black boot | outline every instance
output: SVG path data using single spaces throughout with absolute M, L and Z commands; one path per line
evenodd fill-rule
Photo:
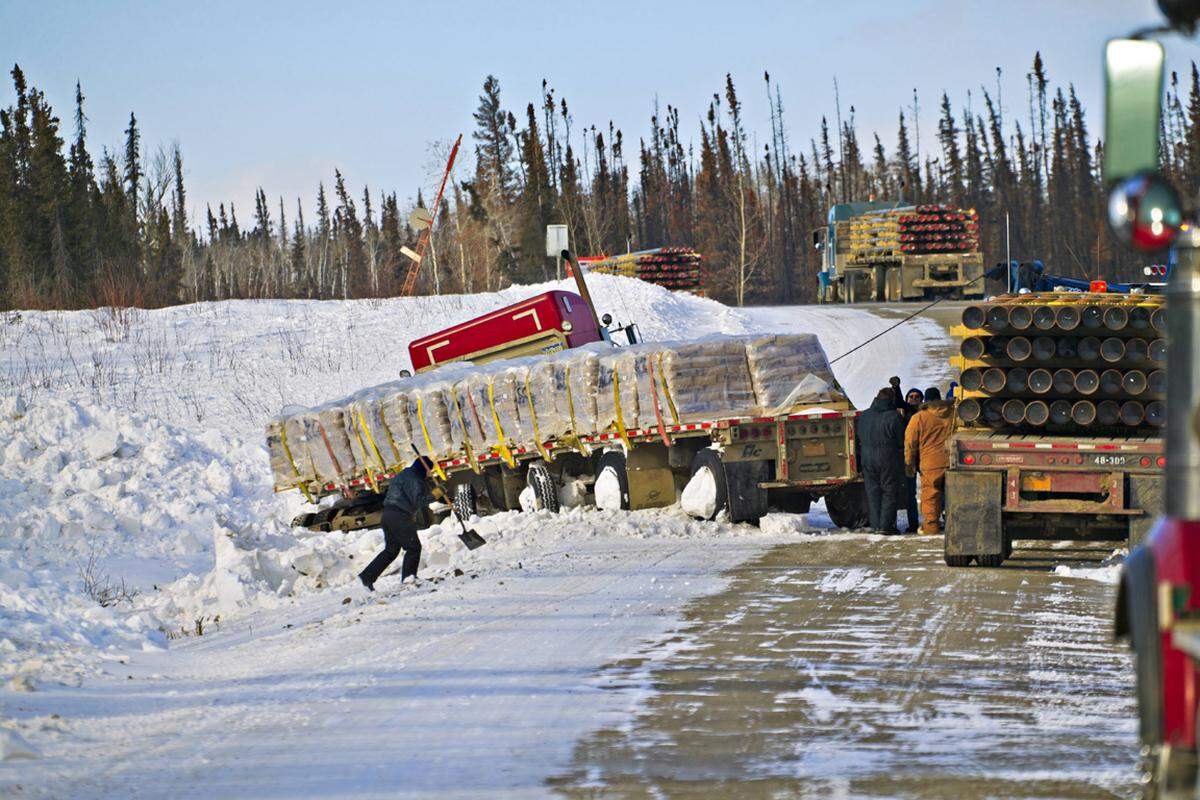
M 369 591 L 374 591 L 374 587 L 373 582 L 368 581 L 364 575 L 360 574 L 359 579 L 363 586 Z

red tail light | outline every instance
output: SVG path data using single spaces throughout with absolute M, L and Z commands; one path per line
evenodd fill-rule
M 963 463 L 969 465 L 974 464 L 976 460 L 974 455 L 968 454 L 963 456 Z

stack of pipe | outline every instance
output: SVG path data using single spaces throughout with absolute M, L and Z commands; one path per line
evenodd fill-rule
M 921 255 L 939 253 L 963 253 L 978 250 L 979 242 L 977 215 L 973 209 L 967 210 L 953 209 L 938 205 L 921 205 L 908 208 L 874 212 L 862 215 L 852 220 L 850 226 L 850 251 L 852 260 L 876 262 L 881 259 L 899 258 L 905 255 Z
M 664 247 L 607 257 L 582 258 L 579 260 L 594 272 L 632 277 L 674 290 L 699 293 L 702 289 L 701 254 L 688 247 Z
M 961 342 L 962 369 L 959 380 L 963 395 L 956 410 L 961 423 L 1006 429 L 1047 428 L 1075 432 L 1098 427 L 1122 429 L 1138 428 L 1155 429 L 1165 425 L 1165 307 L 1162 296 L 1068 293 L 1009 295 L 965 308 L 961 320 L 967 332 Z

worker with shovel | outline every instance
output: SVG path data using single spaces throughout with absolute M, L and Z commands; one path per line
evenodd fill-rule
M 433 500 L 431 474 L 433 465 L 428 456 L 419 456 L 413 463 L 394 477 L 389 483 L 383 504 L 382 525 L 386 546 L 359 575 L 360 580 L 367 589 L 373 591 L 376 580 L 399 555 L 400 549 L 404 550 L 401 574 L 402 581 L 416 575 L 422 548 L 417 531 L 431 525 L 430 504 Z

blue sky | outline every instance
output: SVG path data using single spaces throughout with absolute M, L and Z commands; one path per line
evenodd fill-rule
M 130 110 L 137 112 L 147 145 L 180 141 L 185 156 L 192 214 L 200 217 L 205 203 L 233 199 L 246 221 L 259 184 L 274 201 L 283 194 L 291 216 L 298 195 L 310 210 L 318 183 L 340 168 L 357 194 L 365 183 L 410 197 L 436 180 L 430 144 L 470 131 L 480 85 L 488 72 L 500 78 L 504 103 L 521 119 L 526 102 L 538 100 L 543 77 L 571 104 L 576 129 L 613 122 L 624 131 L 632 157 L 656 101 L 680 107 L 685 137 L 694 137 L 707 101 L 732 71 L 752 130 L 762 143 L 769 135 L 763 70 L 781 86 L 793 146 L 816 134 L 822 114 L 834 114 L 833 79 L 839 82 L 844 115 L 853 105 L 864 147 L 877 129 L 887 145 L 894 141 L 897 111 L 921 93 L 921 149 L 934 145 L 937 105 L 945 89 L 958 109 L 969 91 L 996 85 L 995 67 L 1003 69 L 1002 99 L 1007 112 L 1026 114 L 1025 78 L 1035 50 L 1041 50 L 1053 82 L 1075 83 L 1098 136 L 1101 92 L 1100 52 L 1104 39 L 1159 19 L 1151 0 L 1064 0 L 736 3 L 701 0 L 673 3 L 340 2 L 80 2 L 0 0 L 0 62 L 20 64 L 31 82 L 46 92 L 63 119 L 69 121 L 74 81 L 83 81 L 93 149 L 119 147 Z M 1198 43 L 1173 36 L 1166 39 L 1169 66 L 1186 73 L 1190 59 L 1200 61 Z M 0 105 L 13 101 L 11 84 L 4 81 Z

